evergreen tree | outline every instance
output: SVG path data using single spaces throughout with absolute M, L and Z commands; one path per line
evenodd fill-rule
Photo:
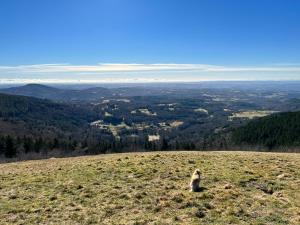
M 5 141 L 4 137 L 0 137 L 0 155 L 4 154 L 5 150 Z
M 37 154 L 38 153 L 40 152 L 42 148 L 44 143 L 43 142 L 42 138 L 41 137 L 37 139 L 34 144 L 34 150 Z
M 167 150 L 169 147 L 168 141 L 164 138 L 162 139 L 161 150 Z
M 14 143 L 13 139 L 9 136 L 7 136 L 5 142 L 5 149 L 4 151 L 5 157 L 10 158 L 11 158 L 15 157 L 17 153 L 15 144 Z
M 24 149 L 25 153 L 31 152 L 33 149 L 33 140 L 30 138 L 28 138 L 24 137 L 23 144 Z

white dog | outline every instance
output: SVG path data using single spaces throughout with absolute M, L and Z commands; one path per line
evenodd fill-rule
M 201 173 L 199 169 L 196 169 L 193 174 L 191 178 L 190 187 L 191 188 L 190 191 L 193 192 L 199 192 L 200 190 L 200 184 L 201 176 L 200 178 Z

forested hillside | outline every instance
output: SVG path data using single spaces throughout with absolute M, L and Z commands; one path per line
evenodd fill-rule
M 26 121 L 28 123 L 32 122 L 34 126 L 38 124 L 47 126 L 48 125 L 60 127 L 62 129 L 71 129 L 77 126 L 81 126 L 87 124 L 87 121 L 91 121 L 95 118 L 95 114 L 90 110 L 81 108 L 74 105 L 70 105 L 54 103 L 48 100 L 43 100 L 29 97 L 8 95 L 4 94 L 0 94 L 0 117 L 5 120 L 9 120 L 9 119 Z
M 280 113 L 261 118 L 251 121 L 247 125 L 237 128 L 233 133 L 233 139 L 236 144 L 241 145 L 245 144 L 255 146 L 263 146 L 272 149 L 282 147 L 295 147 L 300 146 L 300 112 L 287 112 L 283 113 Z
M 60 151 L 65 150 L 69 151 L 75 149 L 82 136 L 81 134 L 89 127 L 89 122 L 93 121 L 96 117 L 96 113 L 89 109 L 69 104 L 70 105 L 54 103 L 48 100 L 37 99 L 29 97 L 0 94 L 0 156 L 4 155 L 9 158 L 14 157 L 20 154 L 26 154 L 31 152 L 38 153 L 42 151 L 46 153 L 50 150 L 56 149 Z

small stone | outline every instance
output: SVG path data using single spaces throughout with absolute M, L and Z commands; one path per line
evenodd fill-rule
M 191 164 L 195 164 L 195 161 L 193 160 L 188 160 L 188 163 Z
M 200 209 L 199 209 L 195 214 L 196 217 L 200 218 L 204 218 L 206 215 L 204 211 Z
M 57 199 L 57 197 L 56 196 L 52 196 L 48 199 L 51 201 L 53 201 Z
M 15 194 L 11 194 L 9 197 L 9 199 L 17 199 L 17 195 Z
M 277 192 L 273 195 L 275 195 L 275 197 L 282 198 L 283 197 L 283 193 L 281 192 Z
M 79 184 L 77 187 L 78 190 L 83 188 L 83 186 Z
M 232 187 L 232 185 L 230 184 L 226 184 L 224 187 L 224 189 L 231 189 Z

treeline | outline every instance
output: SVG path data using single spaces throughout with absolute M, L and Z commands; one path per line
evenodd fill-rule
M 227 149 L 227 141 L 223 138 L 211 138 L 211 137 L 200 140 L 196 142 L 191 140 L 174 140 L 170 139 L 166 136 L 162 136 L 159 140 L 153 141 L 148 141 L 148 135 L 135 137 L 130 137 L 128 136 L 117 138 L 111 135 L 99 134 L 96 135 L 91 132 L 80 139 L 75 139 L 71 137 L 65 138 L 46 138 L 40 137 L 36 138 L 31 136 L 15 137 L 9 135 L 5 136 L 0 136 L 0 158 L 4 159 L 7 158 L 23 159 L 38 158 L 61 157 L 94 154 L 119 153 L 122 152 L 157 151 L 182 150 L 214 150 L 219 149 L 223 150 Z
M 8 158 L 13 158 L 25 155 L 26 154 L 38 154 L 46 156 L 53 150 L 65 151 L 65 153 L 75 150 L 78 146 L 77 140 L 68 139 L 70 140 L 63 140 L 55 138 L 53 140 L 45 139 L 40 137 L 36 139 L 32 137 L 27 137 L 25 136 L 21 138 L 19 137 L 16 138 L 9 135 L 5 136 L 0 136 L 0 156 Z
M 300 112 L 286 112 L 284 113 L 280 113 L 261 118 L 251 121 L 246 125 L 238 128 L 234 131 L 232 136 L 234 144 L 239 145 L 262 146 L 266 148 L 271 150 L 276 148 L 289 147 L 300 147 Z

